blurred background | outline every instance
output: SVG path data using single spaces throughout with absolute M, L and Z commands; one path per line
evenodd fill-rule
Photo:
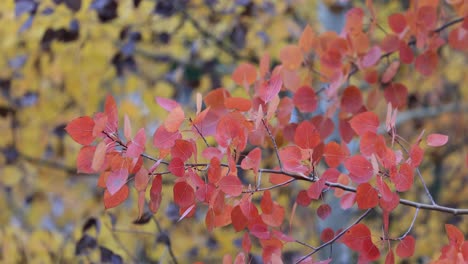
M 235 254 L 240 248 L 241 236 L 229 228 L 206 232 L 203 215 L 177 223 L 179 209 L 168 201 L 172 198 L 171 180 L 167 179 L 161 209 L 145 223 L 133 223 L 137 216 L 136 191 L 132 191 L 130 199 L 119 207 L 105 211 L 102 201 L 103 190 L 96 186 L 98 175 L 77 174 L 74 161 L 80 148 L 64 131 L 65 125 L 73 118 L 102 111 L 105 96 L 110 93 L 116 98 L 120 117 L 127 113 L 135 128 L 146 127 L 150 137 L 167 113 L 155 103 L 155 96 L 172 98 L 180 102 L 189 111 L 195 111 L 195 92 L 205 93 L 219 87 L 225 87 L 235 94 L 244 88 L 237 87 L 231 79 L 231 73 L 240 62 L 257 63 L 265 52 L 271 56 L 273 64 L 278 64 L 279 50 L 289 43 L 296 43 L 306 25 L 310 25 L 317 34 L 330 30 L 340 32 L 344 24 L 346 11 L 353 7 L 365 7 L 365 1 L 329 0 L 290 0 L 286 1 L 244 0 L 227 1 L 217 0 L 3 0 L 0 4 L 0 263 L 64 263 L 113 262 L 164 263 L 201 261 L 217 264 L 225 253 Z M 409 88 L 408 106 L 400 114 L 398 134 L 413 143 L 422 130 L 450 135 L 449 144 L 441 148 L 427 149 L 421 170 L 434 198 L 442 205 L 468 208 L 468 176 L 466 156 L 468 152 L 468 89 L 467 54 L 444 47 L 440 49 L 439 65 L 435 74 L 425 78 L 409 66 L 401 67 L 396 78 Z M 468 219 L 434 212 L 420 212 L 413 233 L 417 240 L 416 254 L 411 261 L 423 263 L 434 257 L 446 241 L 443 223 L 453 223 L 468 232 Z M 298 209 L 294 222 L 296 239 L 318 245 L 320 229 L 331 226 L 337 229 L 352 221 L 353 211 L 333 210 L 332 216 L 324 222 L 315 216 L 316 205 Z M 387 17 L 408 7 L 410 1 L 375 1 L 377 21 L 382 28 L 373 33 L 376 40 L 384 38 L 388 29 Z M 396 238 L 406 231 L 413 217 L 414 209 L 400 208 L 391 217 L 391 229 Z M 276 195 L 280 203 L 288 206 L 287 219 L 295 196 L 306 185 L 298 184 L 279 191 Z M 286 246 L 284 260 L 288 263 L 308 250 L 292 243 Z M 365 82 L 362 73 L 356 73 L 349 82 L 366 91 L 381 89 Z M 416 191 L 404 197 L 417 201 L 428 202 L 420 185 L 415 185 Z M 385 117 L 386 105 L 382 99 L 376 109 Z M 376 230 L 380 230 L 380 217 L 376 215 L 371 219 Z M 343 264 L 353 256 L 342 249 Z M 254 246 L 254 261 L 260 261 L 258 246 Z M 447 5 L 446 17 L 456 17 Z M 321 84 L 318 76 L 313 85 L 317 90 Z M 151 140 L 146 147 L 151 155 Z

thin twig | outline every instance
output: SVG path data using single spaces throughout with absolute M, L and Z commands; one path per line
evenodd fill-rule
M 202 134 L 198 127 L 194 124 L 192 122 L 192 125 L 196 130 L 199 135 L 200 135 L 204 142 L 207 147 L 209 147 L 209 145 L 206 139 Z
M 264 126 L 273 144 L 276 157 L 277 157 L 279 166 L 282 171 L 283 169 L 283 165 L 281 159 L 279 155 L 279 152 L 278 147 L 276 141 L 269 128 L 264 119 L 262 117 L 262 123 Z
M 402 236 L 397 239 L 401 240 L 404 239 L 411 231 L 414 226 L 416 218 L 417 218 L 419 212 L 419 208 L 416 208 L 416 210 L 411 223 L 409 228 L 408 229 Z
M 359 218 L 346 228 L 343 230 L 331 240 L 317 247 L 311 252 L 307 254 L 294 263 L 296 263 L 296 264 L 301 262 L 308 258 L 310 256 L 314 254 L 323 248 L 331 244 L 332 244 L 340 238 L 351 228 L 357 224 L 365 218 L 373 209 L 372 208 L 367 210 L 359 217 Z
M 294 178 L 292 178 L 285 182 L 271 186 L 263 188 L 260 188 L 252 190 L 246 190 L 241 192 L 244 193 L 249 193 L 262 192 L 267 190 L 271 190 L 276 188 L 281 187 L 297 180 Z

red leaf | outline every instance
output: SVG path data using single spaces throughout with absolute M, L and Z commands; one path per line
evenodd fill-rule
M 349 143 L 352 139 L 355 134 L 348 120 L 344 120 L 340 119 L 339 124 L 339 130 L 341 138 L 345 141 L 343 142 Z
M 111 172 L 108 177 L 106 181 L 106 185 L 107 189 L 111 195 L 113 195 L 123 187 L 126 183 L 129 174 L 127 168 L 123 168 Z
M 397 13 L 390 15 L 388 18 L 388 23 L 393 32 L 398 34 L 402 32 L 405 29 L 406 25 L 406 18 L 403 14 L 399 13 Z
M 168 168 L 170 172 L 174 175 L 178 177 L 183 177 L 185 174 L 185 166 L 183 161 L 179 158 L 173 158 L 170 162 Z
M 380 207 L 385 211 L 390 212 L 394 210 L 399 204 L 400 201 L 399 198 L 398 194 L 392 191 L 391 196 L 388 200 L 382 199 L 380 199 Z
M 246 112 L 250 110 L 252 106 L 252 102 L 251 100 L 239 97 L 228 97 L 230 98 L 226 98 L 224 102 L 227 109 L 233 109 L 237 110 L 241 112 Z
M 465 240 L 464 238 L 464 234 L 455 226 L 450 224 L 445 224 L 445 228 L 450 244 L 455 245 L 458 247 L 459 247 L 462 245 Z
M 84 173 L 91 174 L 96 172 L 92 167 L 92 165 L 94 154 L 96 150 L 96 146 L 83 146 L 80 150 L 77 156 L 76 165 L 77 163 L 77 172 L 80 173 Z
M 162 176 L 159 174 L 154 177 L 150 190 L 150 202 L 149 207 L 152 212 L 155 213 L 158 211 L 162 198 Z
M 269 190 L 266 190 L 263 195 L 260 205 L 263 213 L 267 214 L 271 214 L 273 209 L 273 202 Z
M 280 58 L 281 62 L 286 69 L 290 70 L 294 70 L 300 67 L 302 63 L 303 57 L 301 50 L 298 46 L 294 45 L 290 45 L 283 47 L 280 52 Z
M 333 168 L 338 166 L 346 159 L 348 155 L 347 151 L 342 148 L 339 144 L 333 141 L 331 141 L 325 146 L 323 155 L 328 166 Z
M 296 129 L 295 133 L 294 140 L 297 145 L 298 146 L 304 149 L 311 149 L 317 146 L 321 141 L 320 135 L 314 125 L 307 121 L 302 121 L 304 122 L 300 123 Z
M 65 129 L 70 136 L 71 136 L 74 141 L 82 145 L 89 145 L 93 142 L 95 138 L 93 135 L 93 130 L 95 123 L 93 119 L 91 117 L 87 116 L 83 116 L 72 120 L 65 128 Z
M 436 70 L 438 62 L 438 56 L 434 51 L 428 50 L 427 51 L 417 57 L 416 56 L 415 65 L 416 70 L 420 72 L 422 75 L 427 76 L 431 76 L 434 71 Z
M 257 77 L 257 73 L 256 68 L 252 64 L 246 63 L 241 63 L 235 70 L 232 74 L 232 78 L 236 84 L 242 86 L 246 85 L 247 86 L 252 84 L 256 81 Z
M 237 233 L 238 232 L 244 229 L 248 224 L 248 220 L 247 218 L 242 211 L 240 207 L 241 206 L 236 206 L 232 209 L 231 214 L 231 216 L 232 224 Z
M 118 128 L 118 112 L 116 103 L 112 95 L 107 95 L 105 103 L 104 112 L 107 117 L 107 122 L 105 131 L 112 133 L 116 132 Z
M 378 117 L 375 113 L 371 112 L 364 112 L 354 116 L 350 121 L 350 124 L 353 130 L 360 136 L 364 135 L 368 131 L 372 132 L 376 134 L 379 126 L 379 121 Z
M 136 173 L 135 178 L 135 182 L 134 180 L 135 187 L 137 190 L 138 191 L 145 191 L 147 187 L 149 179 L 148 172 L 145 168 L 142 168 Z
M 316 110 L 317 106 L 317 98 L 315 92 L 311 87 L 307 86 L 303 86 L 298 89 L 294 95 L 293 100 L 294 105 L 302 112 L 313 112 Z
M 225 193 L 232 196 L 239 196 L 242 192 L 242 184 L 238 177 L 233 175 L 229 175 L 221 178 L 221 179 L 218 183 L 220 189 Z
M 245 232 L 243 236 L 242 243 L 242 247 L 244 251 L 248 253 L 249 252 L 250 252 L 252 244 L 251 243 L 250 237 L 248 233 L 249 232 Z
M 257 147 L 251 151 L 249 153 L 242 161 L 241 164 L 241 168 L 245 170 L 252 169 L 256 172 L 258 171 L 260 165 L 261 155 L 261 149 Z
M 303 173 L 307 171 L 307 167 L 302 164 L 301 162 L 302 158 L 302 154 L 300 148 L 296 146 L 287 146 L 279 151 L 279 154 L 285 170 L 295 172 Z
M 400 241 L 396 248 L 396 254 L 401 258 L 407 258 L 413 256 L 415 248 L 415 240 L 411 235 L 407 235 L 404 239 Z
M 123 202 L 127 199 L 129 194 L 129 190 L 128 186 L 124 185 L 119 191 L 114 194 L 112 196 L 108 190 L 105 191 L 103 201 L 104 199 L 104 205 L 106 209 L 109 209 L 117 206 Z
M 405 64 L 410 64 L 412 63 L 414 59 L 414 55 L 413 51 L 409 45 L 405 42 L 404 41 L 400 41 L 399 48 L 399 54 L 401 62 Z
M 169 132 L 164 126 L 160 126 L 155 132 L 153 136 L 153 145 L 157 148 L 164 149 L 168 149 L 174 146 L 175 142 L 175 140 L 179 139 L 183 138 L 182 137 L 179 131 Z
M 462 27 L 460 27 L 453 29 L 449 34 L 448 38 L 448 42 L 451 48 L 462 51 L 467 51 L 468 49 L 468 34 L 467 30 Z
M 392 174 L 390 175 L 395 185 L 395 189 L 400 192 L 403 192 L 408 190 L 412 187 L 414 178 L 413 176 L 414 172 L 414 168 L 412 167 L 407 163 L 402 163 L 397 174 L 393 177 L 392 178 Z
M 392 249 L 389 249 L 389 250 L 386 256 L 385 260 L 385 264 L 393 264 L 395 263 L 395 259 L 394 254 Z
M 360 155 L 355 155 L 355 156 L 348 158 L 344 163 L 344 164 L 346 168 L 350 173 L 350 178 L 354 181 L 358 183 L 363 183 L 369 181 L 372 177 L 374 173 L 373 170 L 372 164 L 367 159 Z
M 398 36 L 391 34 L 389 35 L 387 35 L 383 40 L 381 44 L 381 46 L 383 50 L 386 53 L 394 52 L 399 49 L 400 40 Z
M 424 150 L 417 145 L 416 144 L 412 146 L 410 150 L 410 165 L 414 168 L 418 167 L 421 163 L 423 159 L 424 151 Z
M 351 249 L 358 252 L 362 250 L 364 246 L 364 242 L 371 239 L 371 232 L 365 224 L 359 223 L 350 228 L 342 237 L 340 241 L 350 248 Z
M 388 201 L 392 199 L 392 192 L 385 181 L 384 181 L 382 177 L 377 177 L 377 187 L 379 191 L 379 192 L 384 200 Z
M 184 208 L 188 207 L 194 203 L 195 201 L 195 193 L 193 188 L 187 183 L 182 181 L 176 183 L 173 188 L 173 193 L 174 201 L 179 207 Z
M 317 215 L 323 220 L 325 220 L 331 214 L 332 210 L 332 208 L 327 204 L 323 204 L 319 206 L 317 210 Z
M 214 184 L 218 182 L 220 180 L 221 176 L 221 168 L 219 159 L 217 157 L 213 157 L 212 159 L 211 157 L 210 164 L 208 170 L 208 180 L 209 182 Z
M 184 120 L 185 119 L 185 115 L 183 109 L 179 106 L 170 111 L 170 112 L 164 122 L 164 126 L 168 132 L 175 132 L 177 131 Z
M 279 227 L 282 223 L 284 219 L 285 211 L 285 209 L 277 203 L 273 201 L 272 206 L 271 213 L 262 213 L 261 218 L 265 224 L 266 224 L 273 227 Z
M 365 260 L 375 260 L 381 255 L 378 249 L 373 243 L 371 237 L 371 233 L 368 227 L 365 224 L 359 223 L 352 227 L 345 233 L 340 241 L 350 248 L 360 253 L 360 258 L 363 258 Z
M 259 239 L 267 239 L 270 237 L 270 233 L 267 226 L 264 224 L 254 224 L 253 226 L 249 227 L 250 233 Z
M 445 145 L 448 141 L 448 137 L 447 135 L 439 134 L 429 134 L 427 138 L 427 142 L 428 146 L 437 147 Z
M 322 191 L 326 188 L 325 181 L 322 179 L 318 180 L 318 181 L 311 183 L 307 191 L 308 196 L 312 199 L 315 200 L 316 200 L 319 198 L 322 193 Z
M 308 195 L 306 190 L 301 190 L 298 194 L 296 198 L 296 200 L 297 204 L 301 206 L 306 207 L 310 204 L 312 200 Z
M 395 60 L 389 65 L 382 75 L 381 82 L 384 83 L 389 83 L 396 74 L 398 70 L 400 65 L 400 61 L 399 60 Z
M 133 141 L 129 142 L 128 146 L 127 147 L 126 156 L 130 157 L 135 158 L 139 157 L 144 151 L 145 150 L 146 136 L 145 129 L 141 128 L 137 133 Z
M 403 84 L 397 83 L 392 83 L 392 84 L 386 87 L 384 91 L 384 96 L 387 101 L 391 103 L 393 108 L 397 108 L 400 109 L 404 108 L 407 104 L 408 93 L 408 89 Z
M 341 108 L 345 111 L 350 113 L 354 113 L 358 112 L 361 108 L 363 104 L 363 100 L 361 90 L 355 86 L 348 86 L 344 91 L 341 100 Z
M 216 134 L 215 136 L 216 140 L 221 147 L 227 147 L 231 146 L 235 148 L 239 151 L 244 150 L 247 142 L 246 133 L 245 129 L 242 126 L 244 120 L 244 116 L 236 115 L 232 112 L 231 114 L 223 116 L 219 121 L 216 128 Z
M 358 205 L 359 209 L 367 209 L 372 208 L 378 205 L 379 204 L 379 200 L 378 193 L 369 183 L 362 183 L 357 187 L 356 196 L 356 201 Z
M 325 228 L 321 233 L 320 237 L 321 241 L 325 243 L 331 240 L 335 237 L 335 233 L 334 233 L 333 229 L 329 228 Z
M 179 158 L 184 162 L 191 157 L 194 151 L 193 150 L 192 144 L 188 141 L 180 139 L 176 139 L 174 145 L 171 149 L 171 154 L 172 158 Z

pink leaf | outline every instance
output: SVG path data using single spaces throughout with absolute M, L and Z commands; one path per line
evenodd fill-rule
M 127 148 L 126 155 L 129 157 L 136 158 L 140 156 L 144 151 L 145 150 L 146 136 L 145 129 L 141 128 L 137 133 L 133 141 L 130 142 Z
M 108 177 L 106 181 L 106 185 L 108 192 L 109 190 L 110 195 L 113 195 L 123 187 L 126 183 L 129 174 L 127 169 L 126 168 L 122 168 L 111 172 Z
M 447 135 L 439 134 L 429 134 L 427 138 L 427 143 L 428 145 L 433 147 L 437 147 L 445 145 L 448 141 L 448 137 Z
M 161 97 L 156 97 L 156 103 L 166 110 L 170 112 L 171 111 L 177 107 L 179 107 L 179 103 L 178 103 L 175 101 L 174 100 Z

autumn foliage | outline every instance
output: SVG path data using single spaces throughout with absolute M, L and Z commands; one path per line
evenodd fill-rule
M 228 89 L 219 88 L 197 97 L 196 108 L 190 109 L 171 99 L 156 97 L 154 102 L 167 111 L 167 116 L 154 131 L 132 127 L 132 120 L 123 113 L 118 113 L 118 107 L 111 94 L 106 98 L 103 112 L 76 118 L 67 125 L 66 131 L 82 147 L 77 156 L 77 171 L 85 173 L 100 173 L 98 185 L 104 189 L 104 206 L 111 209 L 126 201 L 132 188 L 138 192 L 139 219 L 148 209 L 156 214 L 163 199 L 171 199 L 179 208 L 179 221 L 189 221 L 197 212 L 204 215 L 206 230 L 230 226 L 233 232 L 242 232 L 242 250 L 235 257 L 225 256 L 226 262 L 230 259 L 238 263 L 248 263 L 253 241 L 259 244 L 264 263 L 280 263 L 284 246 L 297 241 L 289 235 L 291 229 L 302 228 L 294 225 L 295 208 L 318 203 L 317 215 L 325 221 L 333 208 L 322 197 L 334 194 L 343 210 L 356 207 L 363 213 L 354 223 L 339 230 L 328 228 L 318 235 L 322 245 L 304 248 L 304 256 L 296 261 L 304 263 L 330 263 L 331 259 L 319 260 L 311 255 L 332 243 L 342 243 L 358 254 L 359 261 L 364 263 L 380 259 L 393 264 L 396 258 L 409 258 L 414 254 L 417 238 L 411 234 L 412 225 L 405 234 L 393 234 L 389 228 L 392 212 L 399 206 L 417 207 L 415 219 L 419 210 L 434 210 L 456 214 L 466 214 L 453 208 L 438 206 L 434 200 L 426 204 L 400 199 L 400 195 L 414 190 L 415 182 L 420 181 L 419 168 L 427 149 L 445 145 L 450 139 L 445 135 L 434 133 L 427 135 L 422 131 L 416 141 L 408 142 L 400 137 L 396 128 L 396 116 L 407 107 L 408 88 L 398 80 L 398 70 L 405 65 L 413 68 L 416 74 L 430 76 L 438 67 L 440 50 L 443 46 L 464 52 L 468 51 L 468 10 L 462 1 L 447 1 L 459 16 L 449 19 L 444 16 L 440 1 L 412 1 L 407 12 L 391 14 L 386 22 L 391 29 L 379 43 L 372 36 L 378 28 L 372 1 L 367 1 L 367 9 L 353 8 L 347 13 L 345 29 L 339 34 L 329 31 L 317 34 L 309 25 L 305 28 L 298 42 L 281 48 L 278 63 L 273 65 L 268 54 L 263 55 L 258 64 L 247 62 L 240 63 L 231 75 L 236 86 L 245 88 L 243 95 L 232 95 Z M 449 240 L 436 263 L 465 263 L 468 259 L 468 247 L 463 235 L 454 225 L 446 224 L 446 229 Z M 275 199 L 277 190 L 299 181 L 308 182 L 308 187 L 291 196 L 292 211 Z M 362 88 L 349 84 L 349 79 L 359 72 L 369 85 L 377 84 L 381 87 L 370 91 L 366 98 Z M 363 220 L 372 212 L 380 216 L 381 232 L 375 233 Z M 383 116 L 375 110 L 377 97 L 384 97 L 388 115 Z M 163 179 L 172 183 L 173 194 L 162 195 Z M 311 80 L 317 78 L 324 83 L 324 87 L 313 87 Z M 154 156 L 147 155 L 147 141 L 152 142 Z M 357 150 L 349 148 L 349 142 L 358 142 Z

